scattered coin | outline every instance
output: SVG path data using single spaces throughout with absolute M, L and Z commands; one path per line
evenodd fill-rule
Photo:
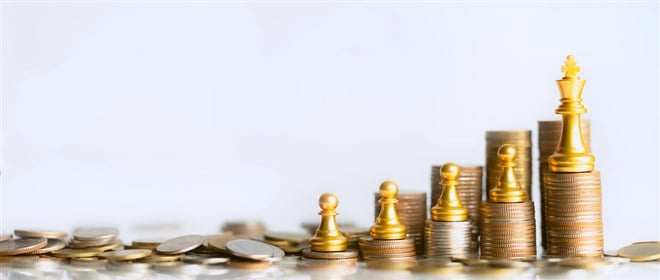
M 225 263 L 229 261 L 229 258 L 225 257 L 220 257 L 213 255 L 186 255 L 181 258 L 182 262 L 188 263 L 199 264 L 208 265 L 217 264 L 221 264 Z
M 357 258 L 359 255 L 358 251 L 350 249 L 345 250 L 347 251 L 333 252 L 320 252 L 312 251 L 308 248 L 301 251 L 304 258 L 321 259 L 342 259 Z
M 95 257 L 99 255 L 102 251 L 87 249 L 82 249 L 66 248 L 64 249 L 52 252 L 53 255 L 57 257 L 66 258 L 78 258 Z
M 299 244 L 300 243 L 306 242 L 309 238 L 310 236 L 306 234 L 299 233 L 283 232 L 268 232 L 264 234 L 264 238 L 267 240 L 278 241 L 282 241 Z
M 144 258 L 150 255 L 152 252 L 151 250 L 139 249 L 131 249 L 127 250 L 110 251 L 99 254 L 98 256 L 112 261 L 128 261 L 140 259 Z
M 114 239 L 120 233 L 116 228 L 106 227 L 81 227 L 83 228 L 78 228 L 74 230 L 73 235 L 75 239 L 82 241 L 92 241 L 102 239 L 100 240 Z
M 6 233 L 8 234 L 0 234 L 0 242 L 3 241 L 11 239 L 14 236 L 10 233 Z
M 271 245 L 266 244 L 262 242 L 252 240 L 244 239 L 239 239 L 237 240 L 232 240 L 226 243 L 226 247 L 233 255 L 249 259 L 254 260 L 264 261 L 273 256 L 274 252 Z
M 47 245 L 47 238 L 30 238 L 28 239 L 13 239 L 7 240 L 0 242 L 0 256 L 18 255 L 21 254 L 29 253 L 42 248 Z
M 644 242 L 642 243 L 635 243 L 631 245 L 621 248 L 618 252 L 618 256 L 628 258 L 634 262 L 639 262 L 656 260 L 660 259 L 660 243 L 656 242 Z
M 139 262 L 150 263 L 170 262 L 174 262 L 180 260 L 184 255 L 180 254 L 174 255 L 167 255 L 159 254 L 154 252 L 150 255 L 142 259 L 138 260 Z
M 191 251 L 200 246 L 201 246 L 204 241 L 204 237 L 200 235 L 187 235 L 167 240 L 158 245 L 156 249 L 159 253 L 172 255 L 175 254 L 180 254 Z
M 59 250 L 60 250 L 66 247 L 66 243 L 63 241 L 59 239 L 47 239 L 47 245 L 42 248 L 36 250 L 29 253 L 30 254 L 44 254 Z
M 42 237 L 50 239 L 63 239 L 67 237 L 69 233 L 65 232 L 53 231 L 30 230 L 14 230 L 14 235 L 24 238 L 38 238 Z

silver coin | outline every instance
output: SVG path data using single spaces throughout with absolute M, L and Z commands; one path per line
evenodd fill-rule
M 283 259 L 285 255 L 285 252 L 280 248 L 276 246 L 270 245 L 273 251 L 273 255 L 269 258 L 267 259 L 271 262 L 275 262 L 279 261 Z
M 193 250 L 203 244 L 205 237 L 200 235 L 187 235 L 167 240 L 159 244 L 156 249 L 159 253 L 171 255 L 185 253 Z
M 273 256 L 274 252 L 271 245 L 266 244 L 262 242 L 252 240 L 242 239 L 238 239 L 227 242 L 226 247 L 232 254 L 236 256 L 254 260 L 258 260 L 263 261 L 267 260 Z
M 85 241 L 103 240 L 114 239 L 119 233 L 118 229 L 110 227 L 84 227 L 75 229 L 73 233 L 74 239 Z

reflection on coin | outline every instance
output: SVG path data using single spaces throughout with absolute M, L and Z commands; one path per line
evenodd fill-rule
M 317 271 L 320 270 L 326 270 L 339 269 L 343 270 L 350 269 L 356 269 L 357 263 L 357 258 L 353 258 L 349 259 L 338 259 L 334 260 L 318 259 L 302 259 L 296 262 L 296 269 L 311 270 Z
M 104 259 L 100 259 L 96 257 L 88 257 L 86 258 L 73 258 L 70 260 L 70 264 L 80 266 L 105 266 L 108 261 L 108 260 Z
M 320 252 L 312 251 L 308 248 L 302 250 L 302 255 L 304 258 L 321 259 L 340 259 L 357 258 L 359 254 L 357 250 L 348 249 L 344 251 L 334 252 Z
M 114 242 L 107 245 L 90 247 L 87 247 L 87 249 L 102 251 L 114 250 L 122 246 L 123 246 L 123 242 L 120 240 L 115 240 Z
M 213 255 L 186 255 L 181 258 L 182 261 L 186 263 L 201 264 L 207 265 L 218 264 L 226 263 L 230 259 L 226 257 L 220 257 Z
M 300 233 L 282 232 L 268 232 L 264 234 L 264 238 L 267 240 L 280 241 L 284 241 L 294 243 L 301 243 L 305 242 L 309 239 L 309 235 Z
M 271 245 L 266 244 L 262 242 L 252 240 L 244 239 L 239 239 L 237 240 L 232 240 L 226 243 L 226 247 L 230 252 L 236 256 L 254 260 L 266 260 L 272 256 L 274 252 Z
M 229 267 L 239 269 L 262 269 L 270 267 L 272 264 L 271 262 L 263 261 L 257 261 L 242 259 L 231 259 L 228 263 Z
M 65 246 L 66 248 L 66 243 L 63 241 L 59 239 L 47 239 L 47 245 L 42 248 L 36 250 L 32 252 L 29 253 L 32 254 L 43 254 L 63 249 Z
M 67 237 L 69 233 L 65 232 L 53 231 L 31 230 L 15 230 L 14 233 L 17 236 L 24 238 L 37 238 L 42 237 L 52 239 L 63 239 Z
M 17 239 L 7 240 L 0 242 L 0 256 L 18 255 L 31 252 L 44 247 L 47 245 L 47 238 L 31 238 L 29 239 Z
M 204 272 L 206 268 L 203 265 L 195 264 L 169 263 L 160 263 L 154 264 L 154 269 L 159 272 L 165 274 L 184 274 L 190 276 L 194 275 L 198 275 Z
M 205 238 L 200 235 L 187 235 L 167 240 L 158 245 L 156 249 L 159 253 L 166 254 L 181 254 L 192 250 L 198 247 L 203 243 Z
M 285 255 L 285 251 L 276 246 L 272 246 L 271 244 L 271 248 L 273 251 L 273 255 L 267 259 L 271 262 L 276 262 L 281 260 L 283 259 Z
M 436 259 L 432 258 L 428 258 L 426 259 L 418 260 L 416 265 L 409 268 L 411 271 L 425 273 L 437 274 L 452 273 L 459 272 L 463 270 L 463 264 L 456 262 L 451 262 L 449 259 L 441 258 Z
M 637 243 L 621 248 L 618 252 L 618 256 L 628 258 L 633 262 L 637 262 L 650 261 L 660 259 L 660 243 L 652 242 L 646 242 L 642 243 Z
M 11 239 L 13 236 L 12 234 L 8 233 L 6 234 L 0 234 L 0 242 L 3 241 Z
M 116 228 L 106 227 L 82 227 L 74 230 L 73 234 L 74 238 L 83 241 L 89 241 L 102 239 L 106 240 L 109 239 L 113 239 L 120 233 Z
M 105 258 L 111 261 L 127 261 L 141 259 L 149 256 L 152 252 L 151 250 L 139 249 L 130 249 L 128 250 L 110 251 L 102 253 L 97 256 Z
M 172 262 L 180 260 L 184 255 L 180 254 L 174 255 L 168 255 L 158 254 L 154 252 L 153 253 L 145 258 L 138 260 L 139 262 L 150 263 L 168 262 Z

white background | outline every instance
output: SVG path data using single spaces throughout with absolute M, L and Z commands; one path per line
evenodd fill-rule
M 462 164 L 484 164 L 485 130 L 533 129 L 536 144 L 536 120 L 559 119 L 553 112 L 560 102 L 555 80 L 561 77 L 560 67 L 567 53 L 575 55 L 587 83 L 583 97 L 592 125 L 592 151 L 602 175 L 606 249 L 613 249 L 634 241 L 660 239 L 659 129 L 660 25 L 658 4 L 372 3 L 217 3 L 111 2 L 79 3 L 8 2 L 2 4 L 2 233 L 21 227 L 65 229 L 87 224 L 109 224 L 131 229 L 139 225 L 182 224 L 201 233 L 214 232 L 227 220 L 262 219 L 273 229 L 298 229 L 301 222 L 317 220 L 317 198 L 323 191 L 335 192 L 340 200 L 338 221 L 352 221 L 368 227 L 373 219 L 373 193 L 384 179 L 396 180 L 404 190 L 430 191 L 430 165 L 453 161 Z M 537 149 L 535 145 L 534 190 L 538 202 Z

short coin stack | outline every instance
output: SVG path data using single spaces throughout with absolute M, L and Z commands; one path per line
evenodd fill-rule
M 380 194 L 381 198 L 379 202 L 381 205 L 380 212 L 374 224 L 370 229 L 370 236 L 360 238 L 359 243 L 360 252 L 363 259 L 368 262 L 376 262 L 381 263 L 385 262 L 408 263 L 416 261 L 415 239 L 411 237 L 407 237 L 407 227 L 400 222 L 396 207 L 397 201 L 398 188 L 397 184 L 391 181 L 385 181 L 380 186 Z M 424 200 L 421 204 L 425 204 Z
M 556 121 L 538 121 L 538 136 L 539 158 L 539 178 L 541 195 L 544 191 L 543 178 L 544 174 L 550 171 L 548 160 L 548 157 L 553 154 L 560 140 L 562 127 L 562 123 L 561 119 Z M 542 244 L 545 249 L 546 247 L 546 238 L 544 208 L 544 196 L 542 195 L 540 197 L 541 222 Z M 589 120 L 581 120 L 581 129 L 584 142 L 587 147 L 590 145 L 590 124 Z
M 426 198 L 427 194 L 424 192 L 407 192 L 403 193 L 398 193 L 397 198 L 398 202 L 396 205 L 396 209 L 401 223 L 407 226 L 408 237 L 411 237 L 415 239 L 416 248 L 417 252 L 422 253 L 424 249 L 424 222 L 425 224 L 427 210 L 426 205 Z M 375 217 L 377 217 L 380 212 L 381 208 L 379 201 L 381 197 L 379 192 L 374 193 L 375 199 Z
M 347 244 L 347 248 L 354 249 L 359 249 L 359 240 L 361 237 L 365 237 L 369 236 L 369 229 L 367 228 L 357 228 L 353 227 L 345 228 L 342 227 L 342 234 L 346 237 L 348 242 Z
M 471 223 L 468 217 L 468 211 L 463 205 L 457 191 L 459 183 L 458 179 L 461 171 L 457 165 L 452 163 L 447 163 L 438 171 L 438 175 L 443 179 L 439 184 L 443 191 L 436 201 L 436 205 L 431 208 L 431 219 L 426 221 L 425 232 L 426 245 L 425 248 L 425 254 L 426 258 L 443 258 L 447 259 L 451 257 L 460 258 L 468 258 L 473 252 L 471 244 Z
M 532 172 L 531 149 L 532 145 L 531 134 L 531 130 L 515 130 L 511 131 L 486 131 L 486 188 L 487 192 L 493 189 L 496 185 L 500 174 L 500 170 L 498 166 L 498 157 L 497 152 L 500 146 L 504 144 L 511 144 L 516 148 L 518 157 L 518 163 L 515 169 L 515 174 L 524 190 L 527 192 L 527 200 L 532 200 L 531 183 Z
M 460 173 L 458 179 L 458 184 L 456 188 L 459 197 L 463 205 L 468 211 L 468 216 L 471 227 L 471 245 L 472 251 L 476 253 L 479 247 L 479 206 L 482 200 L 483 178 L 483 166 L 460 166 Z M 433 207 L 439 198 L 442 191 L 440 171 L 442 166 L 432 166 L 431 170 L 432 174 L 431 179 L 431 207 Z
M 577 257 L 602 256 L 603 252 L 603 237 L 601 209 L 601 188 L 600 171 L 580 173 L 557 173 L 549 172 L 545 174 L 545 185 L 544 189 L 547 245 L 545 249 L 547 254 L 553 256 L 573 256 Z
M 516 156 L 516 146 L 505 144 L 498 149 L 499 165 L 501 169 L 500 176 L 495 187 L 488 194 L 488 200 L 482 203 L 480 209 L 480 239 L 481 257 L 486 259 L 490 258 L 516 260 L 536 260 L 536 234 L 534 204 L 527 199 L 527 194 L 518 181 L 514 171 Z

